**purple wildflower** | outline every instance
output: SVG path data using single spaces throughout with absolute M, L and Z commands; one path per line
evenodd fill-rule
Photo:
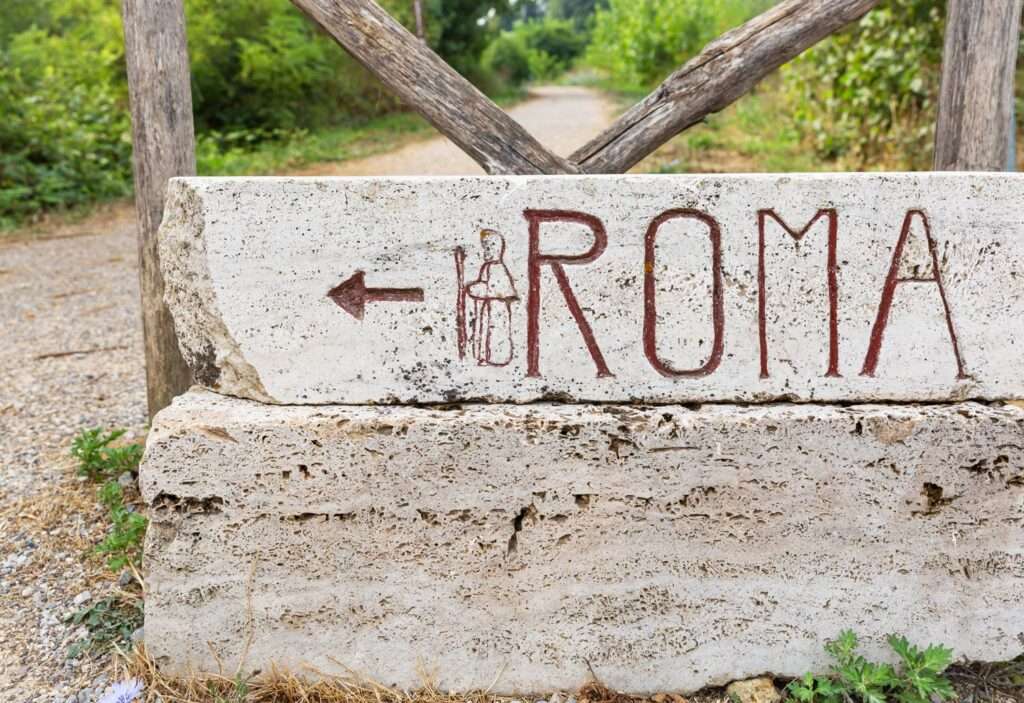
M 113 685 L 110 690 L 104 697 L 100 699 L 99 703 L 130 703 L 136 700 L 143 690 L 144 686 L 140 680 L 136 679 L 130 679 L 125 681 L 119 682 Z

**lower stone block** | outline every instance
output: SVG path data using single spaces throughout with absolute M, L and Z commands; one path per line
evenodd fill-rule
M 594 672 L 608 685 L 627 691 L 688 690 L 767 672 L 792 676 L 826 664 L 821 644 L 847 626 L 859 631 L 870 655 L 882 652 L 885 633 L 904 633 L 917 643 L 944 642 L 963 657 L 1000 661 L 1024 652 L 1024 410 L 968 403 L 937 406 L 759 406 L 469 405 L 447 408 L 322 406 L 272 407 L 193 390 L 157 416 L 140 474 L 152 517 L 147 542 L 146 645 L 159 664 L 171 671 L 231 669 L 257 670 L 274 661 L 294 669 L 308 663 L 326 672 L 344 673 L 339 663 L 384 683 L 412 687 L 426 670 L 445 689 L 483 688 L 512 694 L 579 686 Z

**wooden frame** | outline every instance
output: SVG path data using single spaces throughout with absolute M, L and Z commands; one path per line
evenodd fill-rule
M 372 0 L 291 0 L 398 96 L 467 153 L 490 174 L 623 173 L 668 140 L 737 100 L 768 74 L 824 38 L 862 17 L 881 0 L 783 0 L 756 18 L 716 39 L 597 137 L 567 159 L 554 154 Z M 191 378 L 178 351 L 171 318 L 164 307 L 156 249 L 156 230 L 161 217 L 167 178 L 195 173 L 194 146 L 183 0 L 122 0 L 132 109 L 136 200 L 139 217 L 139 252 L 150 415 L 188 387 Z M 1001 170 L 1008 160 L 1007 113 L 1013 103 L 1013 71 L 1022 0 L 987 2 L 950 0 L 936 148 L 936 168 Z

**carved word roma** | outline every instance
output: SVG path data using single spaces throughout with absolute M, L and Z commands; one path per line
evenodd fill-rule
M 703 377 L 714 373 L 721 363 L 724 345 L 725 316 L 720 226 L 712 215 L 695 209 L 669 209 L 653 219 L 647 228 L 644 241 L 643 324 L 643 349 L 648 362 L 660 375 L 671 378 Z M 711 244 L 711 318 L 713 333 L 711 352 L 704 363 L 694 368 L 678 369 L 658 354 L 656 341 L 658 321 L 655 268 L 655 248 L 662 226 L 673 220 L 692 220 L 703 225 Z M 614 376 L 605 359 L 594 333 L 572 288 L 564 266 L 591 264 L 602 255 L 607 245 L 606 229 L 598 217 L 578 211 L 526 209 L 523 214 L 528 223 L 527 377 L 540 377 L 540 343 L 541 271 L 545 266 L 550 268 L 600 377 Z M 906 283 L 933 283 L 942 304 L 959 380 L 969 378 L 965 370 L 942 278 L 937 249 L 926 213 L 918 208 L 906 213 L 890 262 L 860 373 L 864 377 L 875 377 L 891 308 L 899 286 Z M 757 211 L 758 245 L 758 322 L 761 378 L 770 378 L 766 314 L 767 302 L 765 252 L 765 224 L 772 219 L 797 243 L 821 220 L 828 222 L 826 274 L 829 312 L 829 349 L 825 377 L 840 377 L 839 318 L 839 297 L 837 251 L 839 217 L 836 209 L 821 209 L 800 229 L 790 226 L 772 208 Z M 586 226 L 594 236 L 590 249 L 578 254 L 551 254 L 543 252 L 541 240 L 542 226 L 556 221 Z M 932 266 L 931 276 L 900 277 L 904 248 L 916 218 L 923 226 Z

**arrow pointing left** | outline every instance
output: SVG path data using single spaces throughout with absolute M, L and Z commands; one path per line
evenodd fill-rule
M 328 291 L 327 296 L 344 310 L 357 319 L 362 320 L 364 315 L 365 303 L 372 302 L 394 301 L 399 302 L 422 302 L 424 298 L 423 288 L 367 288 L 365 284 L 365 273 L 357 270 L 353 275 Z

